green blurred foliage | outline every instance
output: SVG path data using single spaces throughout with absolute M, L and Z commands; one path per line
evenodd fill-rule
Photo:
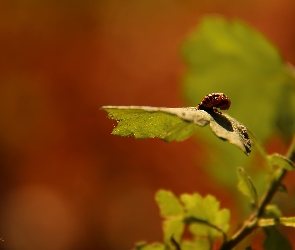
M 212 92 L 223 92 L 231 98 L 232 102 L 232 106 L 228 112 L 235 118 L 244 122 L 248 125 L 262 141 L 268 138 L 275 129 L 278 128 L 277 123 L 279 114 L 278 105 L 280 100 L 284 100 L 284 104 L 280 106 L 280 110 L 287 104 L 288 115 L 292 132 L 295 131 L 294 120 L 295 106 L 294 78 L 282 58 L 279 52 L 269 41 L 256 31 L 240 21 L 230 21 L 217 17 L 207 17 L 202 20 L 196 31 L 191 34 L 183 45 L 183 57 L 188 66 L 188 70 L 184 78 L 184 93 L 189 103 L 195 105 L 205 95 Z
M 232 104 L 227 112 L 245 125 L 263 142 L 270 138 L 273 134 L 279 132 L 284 138 L 289 139 L 295 130 L 295 80 L 293 67 L 285 63 L 276 47 L 262 35 L 241 21 L 229 21 L 219 17 L 212 16 L 203 18 L 195 31 L 193 31 L 183 44 L 182 49 L 183 58 L 187 65 L 187 70 L 183 79 L 183 94 L 189 105 L 197 105 L 207 93 L 222 92 L 230 97 Z M 256 149 L 250 158 L 246 158 L 222 142 L 216 142 L 208 132 L 204 131 L 198 138 L 206 142 L 210 147 L 205 168 L 209 172 L 218 180 L 232 188 L 236 183 L 236 177 L 234 171 L 224 171 L 225 168 L 234 167 L 238 165 L 247 166 L 253 165 Z M 262 187 L 263 178 L 259 178 L 261 174 L 257 173 L 253 177 L 254 184 L 257 180 L 257 188 Z
M 275 227 L 265 227 L 264 230 L 267 236 L 263 243 L 263 248 L 267 250 L 279 250 L 277 249 L 291 250 L 292 248 L 292 246 L 286 237 Z

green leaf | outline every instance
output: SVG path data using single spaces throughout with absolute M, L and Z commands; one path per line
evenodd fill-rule
M 116 135 L 125 136 L 129 136 L 134 135 L 135 138 L 155 138 L 155 137 L 169 141 L 175 140 L 180 141 L 185 139 L 193 133 L 197 127 L 193 124 L 186 121 L 170 113 L 166 112 L 166 113 L 152 108 L 144 107 L 123 106 L 121 107 L 106 106 L 101 108 L 109 112 L 109 118 L 119 121 L 117 126 L 113 130 L 112 134 Z
M 209 223 L 217 227 L 220 231 L 217 230 L 212 228 L 210 230 L 210 236 L 213 238 L 217 237 L 221 235 L 220 230 L 224 233 L 229 229 L 229 225 L 230 213 L 228 209 L 224 209 L 220 210 L 220 203 L 215 197 L 211 195 L 207 195 L 204 199 L 203 201 L 204 205 L 204 208 L 207 214 L 207 219 Z
M 181 217 L 173 217 L 175 218 L 170 218 L 164 221 L 163 225 L 164 235 L 164 242 L 168 245 L 172 245 L 171 238 L 173 237 L 177 243 L 179 243 L 181 239 L 182 235 L 184 231 L 184 227 L 183 218 Z
M 193 193 L 195 194 L 182 194 L 180 197 L 181 202 L 184 204 L 185 211 L 185 215 L 188 217 L 194 217 L 200 219 L 206 220 L 207 218 L 206 212 L 203 207 L 203 198 L 197 193 Z
M 214 222 L 216 226 L 220 228 L 223 232 L 227 232 L 230 226 L 229 224 L 230 218 L 230 211 L 227 209 L 223 209 L 218 211 Z
M 292 161 L 291 161 L 287 158 L 279 154 L 275 153 L 276 154 L 269 155 L 267 156 L 268 160 L 272 166 L 273 165 L 274 165 L 284 169 L 290 171 L 294 170 L 294 166 Z
M 211 16 L 202 19 L 197 29 L 188 37 L 183 46 L 183 55 L 188 67 L 187 73 L 184 78 L 184 91 L 189 103 L 196 105 L 196 103 L 201 101 L 204 95 L 214 92 L 222 92 L 231 98 L 232 103 L 229 113 L 239 120 L 243 120 L 257 135 L 263 141 L 269 137 L 270 133 L 277 127 L 276 120 L 278 109 L 283 106 L 278 106 L 277 101 L 284 100 L 282 88 L 288 83 L 294 84 L 294 79 L 285 64 L 278 50 L 262 35 L 249 26 L 239 20 L 229 21 L 220 17 Z M 286 116 L 290 118 L 294 117 L 294 108 L 288 109 L 291 113 L 284 115 L 283 121 L 286 121 Z M 294 107 L 295 93 L 293 89 L 290 92 L 293 107 Z M 291 122 L 293 134 L 295 130 L 295 126 Z
M 159 190 L 156 194 L 155 198 L 159 206 L 161 211 L 161 215 L 167 219 L 163 221 L 164 241 L 167 246 L 168 245 L 172 246 L 171 238 L 173 237 L 176 242 L 179 243 L 181 239 L 184 230 L 183 213 L 183 208 L 176 196 L 171 192 L 169 191 L 163 190 Z
M 147 244 L 143 242 L 144 243 L 139 243 L 135 246 L 135 250 L 164 250 L 166 249 L 164 245 L 160 243 L 154 243 L 150 245 L 147 245 Z
M 265 209 L 264 216 L 267 217 L 278 218 L 282 216 L 282 212 L 280 210 L 277 206 L 278 205 L 272 204 L 268 204 Z
M 207 216 L 208 217 L 212 218 L 212 216 L 210 215 L 214 215 L 219 211 L 220 203 L 215 197 L 211 195 L 207 195 L 203 200 L 203 205 L 205 209 Z
M 291 244 L 285 236 L 275 227 L 265 227 L 264 230 L 266 235 L 266 239 L 264 240 L 263 245 L 264 249 L 269 250 L 282 250 L 282 249 L 286 250 L 290 250 L 292 249 L 292 245 Z
M 257 192 L 250 177 L 242 167 L 238 167 L 237 170 L 238 180 L 239 180 L 238 184 L 238 188 L 242 193 L 250 198 L 250 202 L 255 206 L 253 207 L 257 207 L 258 201 L 258 197 Z
M 169 191 L 163 190 L 159 190 L 156 194 L 155 198 L 157 203 L 160 208 L 161 214 L 163 217 L 176 216 L 182 215 L 183 213 L 183 208 L 176 196 L 171 192 Z
M 200 220 L 193 217 L 191 217 L 186 220 L 186 223 L 190 224 L 189 226 L 189 230 L 194 236 L 199 237 L 207 237 L 211 239 L 215 237 L 212 237 L 211 234 L 210 223 L 205 220 Z M 214 231 L 213 234 L 214 235 L 215 235 Z
M 291 227 L 295 227 L 295 217 L 280 217 L 280 224 L 286 226 Z
M 188 241 L 186 240 L 182 242 L 181 246 L 181 250 L 209 250 L 211 249 L 211 245 L 208 239 L 206 238 L 197 238 L 193 241 Z
M 102 109 L 106 110 L 109 114 L 109 118 L 117 120 L 118 124 L 114 129 L 112 133 L 116 135 L 125 136 L 129 136 L 134 135 L 135 138 L 152 138 L 157 137 L 164 140 L 169 141 L 175 140 L 180 141 L 185 139 L 194 133 L 197 127 L 196 125 L 203 127 L 209 124 L 212 131 L 221 139 L 226 140 L 240 148 L 246 155 L 249 155 L 251 151 L 251 144 L 246 127 L 228 115 L 214 110 L 200 110 L 195 107 L 179 108 L 169 108 L 140 106 L 103 106 Z
M 187 195 L 189 194 L 183 194 L 180 198 L 184 205 L 185 211 L 185 223 L 190 224 L 189 228 L 191 233 L 192 233 L 196 236 L 207 236 L 212 239 L 221 235 L 225 238 L 225 233 L 229 227 L 229 223 L 230 215 L 229 210 L 225 209 L 219 209 L 220 204 L 214 196 L 208 195 L 203 199 L 199 194 Z

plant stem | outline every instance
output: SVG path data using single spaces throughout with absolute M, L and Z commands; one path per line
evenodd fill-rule
M 229 250 L 236 246 L 240 242 L 257 228 L 258 228 L 258 223 L 257 225 L 258 220 L 264 213 L 266 206 L 269 204 L 280 185 L 288 170 L 283 169 L 279 169 L 279 173 L 277 173 L 270 184 L 268 188 L 262 197 L 257 208 L 251 213 L 249 217 L 244 223 L 242 227 L 233 235 L 231 239 L 223 243 L 220 250 Z M 289 160 L 290 159 L 293 163 L 295 159 L 295 135 L 294 135 L 286 156 Z
M 175 240 L 173 236 L 172 236 L 170 240 L 173 245 L 175 246 L 176 250 L 181 250 L 181 248 L 177 241 Z

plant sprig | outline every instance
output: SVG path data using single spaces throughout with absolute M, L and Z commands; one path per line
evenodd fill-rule
M 279 168 L 273 178 L 265 192 L 259 202 L 258 206 L 251 214 L 248 218 L 243 224 L 241 228 L 227 241 L 224 242 L 219 250 L 228 250 L 233 248 L 239 243 L 247 236 L 259 227 L 258 222 L 263 215 L 265 211 L 266 207 L 271 201 L 281 184 L 288 171 L 283 168 Z M 295 157 L 295 135 L 294 135 L 288 150 L 286 156 L 290 161 L 294 163 Z
M 156 243 L 149 245 L 142 243 L 135 248 L 141 250 L 165 250 L 169 249 L 184 250 L 200 249 L 205 250 L 212 249 L 214 240 L 219 237 L 224 238 L 220 250 L 229 250 L 236 246 L 248 235 L 258 228 L 263 228 L 267 237 L 263 244 L 264 249 L 275 249 L 275 243 L 279 248 L 291 249 L 290 244 L 274 225 L 279 225 L 295 227 L 295 217 L 284 217 L 276 205 L 270 204 L 277 191 L 283 187 L 282 183 L 288 171 L 294 170 L 295 149 L 295 135 L 285 156 L 278 154 L 268 155 L 255 135 L 233 117 L 239 120 L 246 118 L 246 123 L 257 135 L 260 140 L 264 141 L 277 131 L 286 139 L 291 138 L 295 130 L 295 115 L 294 67 L 284 61 L 278 49 L 262 35 L 241 21 L 231 21 L 218 17 L 206 17 L 200 23 L 199 27 L 187 40 L 183 45 L 182 52 L 188 68 L 183 81 L 186 98 L 193 107 L 181 108 L 168 108 L 141 106 L 107 106 L 101 107 L 108 112 L 109 118 L 119 121 L 112 133 L 121 136 L 133 136 L 137 138 L 159 138 L 168 142 L 173 141 L 181 141 L 189 137 L 196 132 L 207 141 L 207 130 L 199 131 L 198 127 L 209 125 L 214 134 L 236 146 L 249 156 L 253 145 L 268 167 L 266 176 L 270 177 L 264 192 L 259 199 L 255 183 L 242 167 L 237 168 L 238 182 L 238 189 L 248 197 L 252 207 L 252 211 L 241 227 L 230 237 L 226 235 L 229 225 L 230 212 L 226 209 L 220 209 L 218 201 L 213 196 L 209 195 L 203 198 L 197 192 L 191 195 L 183 194 L 178 198 L 172 192 L 161 190 L 156 194 L 156 200 L 160 208 L 161 214 L 164 220 L 163 225 L 164 236 L 163 243 Z M 223 166 L 238 166 L 245 165 L 248 158 L 237 154 L 222 143 L 216 142 L 215 148 L 219 154 L 218 158 L 212 149 L 213 157 L 209 157 L 205 169 L 214 172 L 215 177 L 234 188 L 236 184 L 236 177 L 234 171 L 225 172 Z M 228 109 L 231 102 L 228 97 L 219 92 L 207 95 L 197 107 L 195 102 L 205 93 L 217 91 L 221 87 L 228 95 L 232 96 L 233 107 L 230 111 L 230 116 L 221 112 L 216 108 Z M 183 236 L 186 226 L 192 235 L 191 240 L 184 240 Z M 209 165 L 217 158 L 212 169 Z

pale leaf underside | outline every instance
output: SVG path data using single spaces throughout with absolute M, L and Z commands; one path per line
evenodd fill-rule
M 209 110 L 200 110 L 195 107 L 174 108 L 139 106 L 103 106 L 102 109 L 106 110 L 109 114 L 109 118 L 119 121 L 112 133 L 121 136 L 129 136 L 133 135 L 136 138 L 152 138 L 156 137 L 168 141 L 174 140 L 179 141 L 183 140 L 190 136 L 195 131 L 196 127 L 193 124 L 203 127 L 209 124 L 212 131 L 221 139 L 226 140 L 240 148 L 246 155 L 249 155 L 251 151 L 251 144 L 246 127 L 228 115 L 220 112 L 215 109 Z

